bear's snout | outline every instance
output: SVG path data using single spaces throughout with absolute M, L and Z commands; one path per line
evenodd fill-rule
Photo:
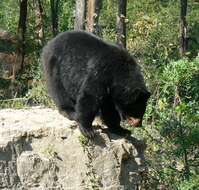
M 129 119 L 128 117 L 128 123 L 133 126 L 136 127 L 141 127 L 142 125 L 142 119 L 130 117 Z

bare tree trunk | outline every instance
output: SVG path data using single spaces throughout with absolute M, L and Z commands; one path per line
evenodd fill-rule
M 32 8 L 35 13 L 36 19 L 35 17 L 36 30 L 36 32 L 35 30 L 37 36 L 36 40 L 38 41 L 38 44 L 42 46 L 43 45 L 44 37 L 44 28 L 43 21 L 44 13 L 43 6 L 41 0 L 33 0 L 33 6 Z
M 53 36 L 56 36 L 58 33 L 58 20 L 59 4 L 60 0 L 50 0 L 51 10 L 52 27 L 52 29 Z
M 101 33 L 101 29 L 99 25 L 99 17 L 103 2 L 103 0 L 88 0 L 88 4 L 87 19 L 87 29 L 88 31 L 98 35 L 102 34 Z
M 117 21 L 117 30 L 116 28 L 117 36 L 117 43 L 120 47 L 125 48 L 126 48 L 126 14 L 127 0 L 119 0 L 118 12 Z
M 74 29 L 77 30 L 84 30 L 85 28 L 86 12 L 86 0 L 76 0 L 76 5 L 75 18 L 75 22 Z
M 43 45 L 44 39 L 44 26 L 43 21 L 44 13 L 43 6 L 41 0 L 38 0 L 37 16 L 38 17 L 37 21 L 36 25 L 37 24 L 38 31 L 37 36 L 38 34 L 39 44 L 42 45 Z
M 17 55 L 16 62 L 13 67 L 13 80 L 15 79 L 16 73 L 17 72 L 20 70 L 22 70 L 24 66 L 25 50 L 25 35 L 26 29 L 27 11 L 27 1 L 29 0 L 20 0 L 20 14 L 19 18 L 17 34 L 18 40 Z
M 181 38 L 180 49 L 180 53 L 182 57 L 186 54 L 188 47 L 187 29 L 187 23 L 186 19 L 187 11 L 187 0 L 180 0 L 181 2 L 181 12 L 180 16 L 181 24 Z

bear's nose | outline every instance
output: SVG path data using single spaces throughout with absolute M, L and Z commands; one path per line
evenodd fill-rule
M 139 127 L 142 126 L 142 119 L 130 117 L 129 119 L 128 117 L 128 123 L 133 126 L 135 127 Z

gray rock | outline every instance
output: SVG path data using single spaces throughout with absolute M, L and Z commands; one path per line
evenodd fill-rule
M 0 189 L 8 190 L 137 190 L 141 186 L 142 176 L 146 169 L 144 162 L 144 157 L 143 153 L 145 149 L 145 144 L 141 141 L 137 140 L 133 137 L 128 140 L 107 132 L 105 128 L 96 127 L 96 137 L 92 142 L 82 136 L 77 128 L 75 123 L 68 120 L 62 116 L 56 111 L 51 109 L 37 108 L 22 110 L 16 110 L 10 109 L 0 110 Z

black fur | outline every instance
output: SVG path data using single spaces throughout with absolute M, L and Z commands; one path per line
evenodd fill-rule
M 112 44 L 108 43 L 93 35 L 85 32 L 75 31 L 70 32 L 66 32 L 59 35 L 48 43 L 43 50 L 42 58 L 44 71 L 49 92 L 58 108 L 61 114 L 65 115 L 70 119 L 78 122 L 80 130 L 85 136 L 93 137 L 94 133 L 92 126 L 92 122 L 97 114 L 100 113 L 101 117 L 104 122 L 113 132 L 121 134 L 128 133 L 128 131 L 120 127 L 120 122 L 122 118 L 133 117 L 142 119 L 146 108 L 147 99 L 149 98 L 149 93 L 146 88 L 140 69 L 131 55 L 126 51 Z

